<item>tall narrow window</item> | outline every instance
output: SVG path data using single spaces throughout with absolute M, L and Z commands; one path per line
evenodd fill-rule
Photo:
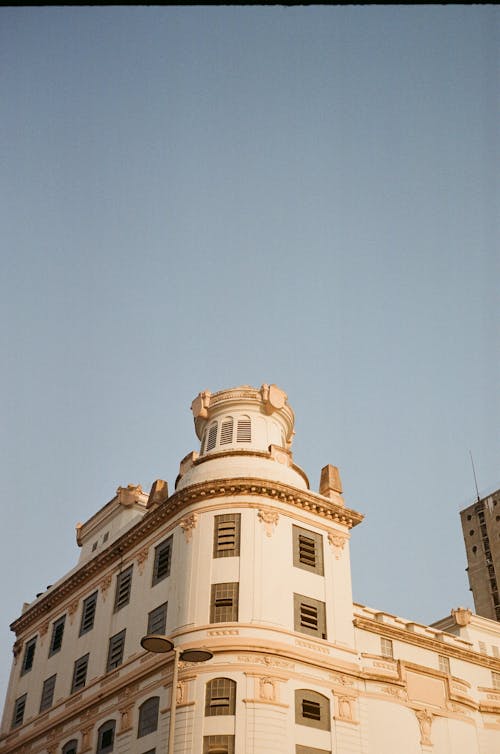
M 130 599 L 133 566 L 131 566 L 117 575 L 114 611 L 116 612 L 129 603 Z
M 98 592 L 96 591 L 83 601 L 82 614 L 79 636 L 80 636 L 89 631 L 93 628 L 95 616 Z
M 249 417 L 244 416 L 239 419 L 237 423 L 237 443 L 244 443 L 251 442 L 251 421 Z
M 381 637 L 381 652 L 382 656 L 389 658 L 393 658 L 394 655 L 393 650 L 393 644 L 392 640 Z
M 63 746 L 61 754 L 77 754 L 77 747 L 78 743 L 76 739 L 73 739 L 69 741 Z
M 206 448 L 206 451 L 210 451 L 214 448 L 216 444 L 217 434 L 217 422 L 215 422 L 209 427 L 208 432 Z
M 97 754 L 108 754 L 113 751 L 115 732 L 115 720 L 110 720 L 103 724 L 98 730 L 98 737 Z
M 492 687 L 495 689 L 500 690 L 500 672 L 496 671 L 492 671 L 491 673 L 492 677 Z
M 165 634 L 167 611 L 167 604 L 166 602 L 152 610 L 148 615 L 148 619 L 147 634 Z
M 211 599 L 210 622 L 214 623 L 238 621 L 238 596 L 239 586 L 238 582 L 230 582 L 226 583 L 212 584 Z
M 235 750 L 234 735 L 212 735 L 203 737 L 203 754 L 234 754 Z
M 294 630 L 299 632 L 309 634 L 321 638 L 326 639 L 326 624 L 325 603 L 299 594 L 294 594 Z
M 221 426 L 220 441 L 220 445 L 230 444 L 232 442 L 233 434 L 233 417 L 226 417 L 222 422 Z
M 62 643 L 66 616 L 63 616 L 53 623 L 51 641 L 49 651 L 49 657 L 56 653 L 61 649 Z
M 155 549 L 155 556 L 153 570 L 153 577 L 152 584 L 153 586 L 170 575 L 171 560 L 172 552 L 172 542 L 173 538 L 172 535 L 170 537 L 158 545 Z
M 240 524 L 241 514 L 236 513 L 215 516 L 214 523 L 214 535 L 213 558 L 239 556 L 240 552 Z
M 110 638 L 109 643 L 106 673 L 122 664 L 123 660 L 126 630 L 125 629 Z
M 56 678 L 55 674 L 44 681 L 41 698 L 40 707 L 39 711 L 41 712 L 51 707 L 52 706 L 55 686 Z
M 26 672 L 30 671 L 33 665 L 36 645 L 36 636 L 26 643 L 25 648 L 21 670 L 21 675 L 25 674 Z
M 159 697 L 152 697 L 144 702 L 139 708 L 138 738 L 149 734 L 157 730 L 158 725 L 159 703 Z
M 235 715 L 236 682 L 227 678 L 214 678 L 206 684 L 205 716 Z
M 325 730 L 330 730 L 330 706 L 328 698 L 312 690 L 308 690 L 301 689 L 295 691 L 295 723 Z
M 86 683 L 87 670 L 88 668 L 89 654 L 82 657 L 75 661 L 74 666 L 73 676 L 71 690 L 71 694 L 78 690 L 84 687 Z
M 26 703 L 27 693 L 15 700 L 12 722 L 12 728 L 15 728 L 21 726 L 23 722 Z
M 295 526 L 292 527 L 293 541 L 293 565 L 300 568 L 322 575 L 324 574 L 323 563 L 323 543 L 321 534 Z
M 439 655 L 438 658 L 439 665 L 439 669 L 443 672 L 447 674 L 450 674 L 450 661 L 448 657 L 446 656 Z

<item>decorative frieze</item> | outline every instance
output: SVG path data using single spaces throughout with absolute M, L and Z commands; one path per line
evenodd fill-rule
M 279 516 L 278 512 L 268 509 L 258 509 L 258 517 L 260 521 L 264 524 L 265 528 L 266 536 L 271 537 L 274 531 L 274 528 L 277 524 L 279 520 Z

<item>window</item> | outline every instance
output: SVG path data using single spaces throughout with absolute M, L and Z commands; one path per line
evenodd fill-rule
M 450 661 L 448 657 L 446 656 L 439 655 L 438 658 L 439 665 L 439 669 L 443 672 L 447 674 L 450 674 Z
M 131 588 L 133 567 L 132 565 L 117 575 L 114 611 L 116 612 L 129 603 Z
M 326 639 L 326 626 L 325 603 L 299 594 L 294 594 L 294 630 L 303 633 L 309 634 L 321 638 Z
M 296 745 L 295 754 L 331 754 L 331 752 L 327 750 L 319 749 L 301 745 Z
M 62 643 L 66 616 L 63 616 L 53 623 L 52 634 L 50 646 L 49 651 L 49 657 L 56 653 L 61 649 Z
M 235 750 L 234 741 L 234 735 L 213 735 L 203 737 L 203 754 L 234 754 Z
M 227 417 L 222 421 L 221 428 L 220 441 L 220 445 L 230 444 L 232 442 L 233 432 L 233 417 Z
M 152 610 L 148 615 L 148 619 L 147 634 L 165 634 L 167 611 L 167 604 L 166 602 Z
M 108 655 L 106 670 L 108 672 L 122 664 L 124 650 L 126 629 L 122 630 L 122 631 L 110 638 L 109 642 Z
M 33 665 L 34 658 L 36 645 L 36 636 L 26 643 L 21 671 L 21 675 L 25 674 L 26 672 L 30 671 Z
M 494 671 L 493 670 L 491 674 L 492 676 L 492 686 L 495 690 L 496 689 L 500 690 L 500 672 Z
M 311 690 L 300 689 L 295 691 L 295 723 L 325 730 L 330 730 L 330 706 L 329 699 L 321 694 Z
M 152 697 L 144 702 L 139 708 L 138 738 L 149 734 L 157 730 L 158 725 L 159 703 L 159 697 Z
M 241 417 L 237 423 L 237 442 L 251 442 L 251 421 L 249 417 Z
M 393 653 L 393 643 L 391 639 L 381 638 L 381 652 L 382 656 L 389 658 L 393 658 L 394 654 Z
M 110 720 L 103 724 L 98 730 L 98 739 L 97 754 L 107 754 L 113 751 L 115 728 L 115 720 Z
M 97 597 L 98 593 L 97 591 L 84 600 L 82 610 L 82 615 L 79 635 L 80 636 L 89 631 L 93 628 L 96 609 Z
M 300 568 L 322 575 L 324 574 L 323 563 L 323 546 L 322 535 L 318 533 L 303 529 L 297 526 L 293 526 L 293 565 Z
M 487 654 L 487 650 L 485 642 L 479 641 L 479 651 L 484 654 Z
M 214 678 L 206 684 L 205 716 L 234 715 L 235 711 L 236 681 L 226 678 Z
M 227 582 L 229 583 L 212 584 L 211 600 L 210 623 L 218 623 L 238 620 L 238 582 Z
M 25 708 L 26 705 L 27 693 L 15 700 L 12 722 L 12 728 L 18 727 L 22 725 L 24 716 Z
M 61 754 L 77 754 L 77 741 L 76 739 L 72 739 L 63 746 Z
M 89 653 L 75 661 L 74 668 L 71 690 L 71 693 L 73 693 L 81 688 L 85 687 L 89 658 Z
M 240 552 L 240 525 L 241 513 L 217 515 L 214 520 L 214 535 L 213 558 L 239 556 Z
M 163 579 L 170 575 L 172 548 L 172 536 L 171 536 L 155 548 L 155 554 L 152 585 L 153 586 Z
M 40 707 L 39 711 L 41 712 L 51 707 L 52 706 L 55 686 L 56 678 L 55 674 L 44 681 L 41 698 Z
M 217 423 L 215 422 L 209 427 L 208 432 L 207 438 L 206 451 L 210 451 L 214 448 L 216 444 L 217 432 Z

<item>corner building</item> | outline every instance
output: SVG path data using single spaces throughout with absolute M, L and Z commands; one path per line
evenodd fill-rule
M 349 554 L 350 531 L 363 517 L 345 505 L 338 471 L 333 465 L 322 469 L 319 493 L 311 491 L 305 473 L 295 465 L 290 451 L 295 419 L 284 392 L 272 384 L 256 389 L 244 386 L 215 393 L 203 392 L 191 404 L 201 451 L 188 454 L 181 462 L 173 495 L 162 480 L 155 481 L 148 496 L 138 485 L 118 488 L 116 496 L 76 531 L 81 553 L 76 567 L 24 609 L 11 626 L 16 635 L 12 673 L 3 717 L 0 754 L 107 754 L 159 754 L 168 750 L 174 655 L 144 652 L 139 642 L 146 633 L 167 634 L 179 649 L 209 649 L 214 655 L 208 662 L 179 662 L 174 733 L 175 754 L 479 754 L 497 754 L 500 749 L 500 625 L 460 608 L 430 627 L 352 602 Z

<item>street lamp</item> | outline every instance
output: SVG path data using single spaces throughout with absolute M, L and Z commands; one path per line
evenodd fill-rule
M 170 714 L 170 720 L 168 744 L 168 754 L 174 754 L 174 743 L 175 721 L 177 702 L 177 694 L 178 664 L 179 660 L 190 662 L 203 662 L 213 658 L 213 653 L 205 648 L 195 649 L 188 649 L 182 650 L 174 646 L 173 642 L 165 636 L 160 634 L 149 634 L 141 638 L 141 645 L 145 650 L 155 653 L 167 653 L 173 651 L 174 655 L 174 659 Z

